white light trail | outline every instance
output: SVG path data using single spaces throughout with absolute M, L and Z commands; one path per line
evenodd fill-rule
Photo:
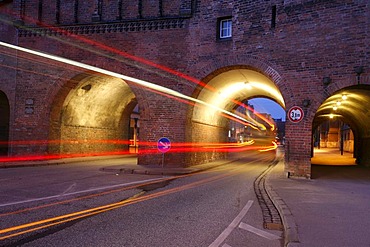
M 160 92 L 180 98 L 184 99 L 201 104 L 228 115 L 238 119 L 244 122 L 252 125 L 258 127 L 253 123 L 244 118 L 241 117 L 233 113 L 220 108 L 216 106 L 189 96 L 183 94 L 174 90 L 161 86 L 139 79 L 127 76 L 114 72 L 86 64 L 61 57 L 45 53 L 14 45 L 0 41 L 0 45 L 8 48 L 39 56 L 45 58 L 71 65 L 77 67 L 89 70 L 103 74 L 111 76 L 132 82 L 137 84 L 154 90 Z

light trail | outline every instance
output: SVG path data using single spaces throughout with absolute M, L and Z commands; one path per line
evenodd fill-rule
M 81 41 L 94 47 L 98 47 L 103 50 L 117 54 L 123 57 L 161 70 L 194 83 L 203 87 L 215 93 L 219 91 L 217 89 L 205 83 L 204 82 L 179 71 L 175 70 L 163 65 L 154 62 L 141 57 L 136 56 L 131 54 L 127 52 L 122 51 L 104 44 L 75 34 L 63 29 L 56 27 L 44 22 L 40 22 L 40 21 L 28 16 L 22 16 L 27 20 L 44 28 L 47 28 L 59 33 L 64 34 L 76 40 Z M 228 99 L 233 103 L 246 108 L 254 112 L 255 115 L 263 121 L 270 125 L 272 132 L 276 126 L 267 119 L 259 113 L 242 102 L 234 99 Z M 52 38 L 66 44 L 71 45 L 78 48 L 83 50 L 87 50 L 96 54 L 112 59 L 112 57 L 106 54 L 99 52 L 94 49 L 89 49 L 81 46 L 75 43 L 68 42 L 64 40 L 56 38 Z M 32 31 L 38 33 L 34 29 L 23 26 L 20 28 L 28 29 Z M 5 10 L 7 14 L 11 16 L 11 10 Z M 5 19 L 3 19 L 2 22 L 10 22 Z M 118 61 L 125 62 L 124 61 L 113 58 Z M 13 25 L 13 23 L 8 23 L 9 25 Z M 252 125 L 254 124 L 248 123 Z
M 272 141 L 273 146 L 272 144 L 272 146 L 268 146 L 258 151 L 263 152 L 269 151 L 276 150 L 278 146 L 276 142 Z
M 176 179 L 188 177 L 197 174 L 202 174 L 211 173 L 215 171 L 204 170 L 196 173 L 185 174 L 181 175 L 171 176 L 155 179 L 151 179 L 147 181 L 154 180 L 150 182 L 146 182 L 140 181 L 143 183 L 134 184 L 130 186 L 119 188 L 88 195 L 76 197 L 77 198 L 68 199 L 55 202 L 37 206 L 9 212 L 3 213 L 0 214 L 0 217 L 10 216 L 16 214 L 24 213 L 50 207 L 64 204 L 81 200 L 93 198 L 123 191 L 135 189 L 146 186 L 154 184 L 161 182 L 174 180 Z M 30 202 L 31 201 L 24 201 L 20 202 L 17 202 L 0 205 L 0 207 L 11 206 L 22 204 Z M 217 171 L 229 171 L 229 168 L 222 168 L 218 167 Z M 45 198 L 35 199 L 39 201 L 45 199 L 53 199 L 49 197 Z M 112 188 L 122 186 L 120 185 L 113 185 Z M 96 188 L 89 191 L 99 190 L 102 188 Z M 85 191 L 79 192 L 73 194 L 85 193 Z M 68 196 L 67 194 L 63 196 Z M 108 188 L 103 188 L 106 189 Z
M 126 200 L 97 207 L 85 210 L 67 214 L 42 220 L 28 223 L 3 229 L 0 230 L 0 235 L 0 240 L 4 240 L 31 232 L 47 228 L 53 226 L 65 223 L 79 219 L 99 214 L 115 209 L 125 206 L 153 199 L 175 193 L 190 189 L 209 183 L 230 177 L 238 174 L 242 167 L 237 167 L 231 171 L 208 178 L 203 179 L 189 184 L 146 195 L 138 197 L 132 197 Z
M 106 75 L 122 79 L 125 81 L 129 81 L 138 85 L 146 87 L 154 90 L 183 99 L 195 102 L 213 109 L 217 111 L 241 120 L 246 123 L 253 125 L 255 124 L 235 114 L 208 103 L 192 97 L 183 94 L 174 90 L 161 86 L 139 79 L 127 76 L 114 72 L 104 69 L 89 65 L 83 63 L 60 57 L 48 54 L 22 47 L 14 45 L 0 41 L 0 45 L 8 48 L 20 51 L 38 56 L 49 59 L 54 61 L 58 61 L 62 63 L 67 64 L 84 69 L 85 69 Z
M 254 140 L 241 143 L 172 143 L 171 148 L 168 153 L 202 152 L 211 152 L 215 151 L 220 152 L 240 152 L 254 150 L 263 150 L 267 149 L 272 150 L 277 148 L 276 143 L 273 142 L 274 145 L 270 146 L 256 146 Z M 5 162 L 34 161 L 52 160 L 55 159 L 89 157 L 96 156 L 121 155 L 133 155 L 128 151 L 122 151 L 119 147 L 116 151 L 87 153 L 62 154 L 34 155 L 7 157 L 0 157 L 0 162 L 7 163 Z M 141 154 L 154 154 L 158 153 L 157 147 L 157 142 L 139 142 L 141 147 L 143 147 L 140 151 Z M 72 143 L 77 145 L 83 143 L 107 143 L 120 145 L 124 144 L 127 145 L 128 141 L 112 140 L 101 140 L 83 141 L 70 140 L 64 142 L 67 143 Z M 47 145 L 49 141 L 14 141 L 10 143 L 24 145 L 30 144 L 35 145 L 39 144 L 42 145 Z M 64 143 L 63 141 L 50 141 L 55 144 Z M 12 167 L 14 164 L 10 164 L 5 167 Z M 146 146 L 150 147 L 149 149 L 145 149 Z M 8 142 L 2 142 L 1 144 Z

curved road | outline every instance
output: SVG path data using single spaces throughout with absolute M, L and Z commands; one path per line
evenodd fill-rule
M 251 153 L 247 157 L 213 169 L 191 175 L 167 177 L 150 175 L 122 174 L 118 175 L 99 171 L 102 166 L 110 165 L 118 160 L 104 161 L 94 161 L 57 166 L 2 169 L 0 177 L 1 185 L 0 226 L 0 246 L 162 246 L 224 246 L 282 246 L 281 231 L 264 229 L 262 212 L 253 187 L 255 179 L 268 168 L 273 158 L 270 153 L 258 154 Z

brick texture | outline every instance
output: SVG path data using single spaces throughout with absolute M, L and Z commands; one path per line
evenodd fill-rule
M 155 83 L 196 97 L 201 87 L 180 75 L 185 74 L 199 80 L 209 81 L 214 75 L 225 70 L 241 67 L 252 69 L 270 78 L 279 88 L 284 98 L 287 110 L 295 105 L 302 106 L 303 99 L 310 99 L 311 103 L 305 110 L 305 118 L 297 124 L 288 122 L 286 128 L 286 171 L 293 176 L 310 177 L 310 164 L 312 121 L 318 108 L 327 97 L 339 89 L 355 84 L 354 66 L 369 66 L 369 31 L 370 7 L 367 0 L 349 1 L 314 1 L 304 0 L 278 1 L 274 0 L 266 1 L 209 1 L 168 0 L 158 1 L 137 0 L 131 1 L 72 1 L 68 4 L 61 0 L 43 0 L 41 8 L 38 1 L 26 1 L 25 7 L 18 1 L 0 7 L 0 12 L 16 23 L 24 23 L 26 28 L 20 29 L 18 36 L 13 26 L 1 23 L 0 34 L 2 40 L 71 59 Z M 10 140 L 61 140 L 61 122 L 65 101 L 72 89 L 76 89 L 87 71 L 37 57 L 0 48 L 0 90 L 6 94 L 10 103 Z M 225 142 L 225 126 L 207 126 L 191 121 L 192 106 L 172 99 L 128 82 L 140 108 L 140 141 L 151 142 L 149 146 L 141 146 L 139 164 L 160 164 L 163 156 L 159 153 L 149 154 L 142 150 L 156 150 L 155 142 L 164 135 L 176 142 Z M 222 158 L 226 155 L 214 152 L 174 153 L 165 154 L 165 164 L 169 166 L 187 166 Z M 43 145 L 10 145 L 10 155 L 19 155 L 56 152 L 76 152 L 69 147 Z M 91 138 L 115 139 L 123 129 L 111 132 L 81 126 L 67 130 L 71 136 L 83 136 L 77 132 L 83 132 Z M 233 25 L 232 40 L 217 40 L 217 18 L 232 16 Z M 79 152 L 102 150 L 100 146 L 80 145 Z M 329 76 L 333 81 L 328 87 L 324 87 L 322 79 Z M 118 147 L 114 146 L 105 146 L 106 152 Z M 272 16 L 272 6 L 276 6 L 276 17 Z M 271 26 L 271 19 L 275 18 L 275 27 Z M 368 68 L 363 77 L 368 78 Z M 128 118 L 128 112 L 123 118 Z

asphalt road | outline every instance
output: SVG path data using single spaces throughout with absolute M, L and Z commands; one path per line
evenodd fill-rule
M 0 246 L 174 246 L 220 246 L 224 247 L 253 246 L 282 246 L 282 232 L 277 230 L 268 230 L 263 228 L 263 216 L 253 186 L 254 181 L 270 164 L 271 157 L 265 157 L 264 161 L 259 160 L 263 154 L 256 157 L 245 159 L 199 173 L 184 176 L 170 177 L 147 175 L 106 173 L 99 170 L 101 167 L 118 161 L 100 161 L 57 166 L 2 169 L 0 173 L 1 186 L 0 191 Z

